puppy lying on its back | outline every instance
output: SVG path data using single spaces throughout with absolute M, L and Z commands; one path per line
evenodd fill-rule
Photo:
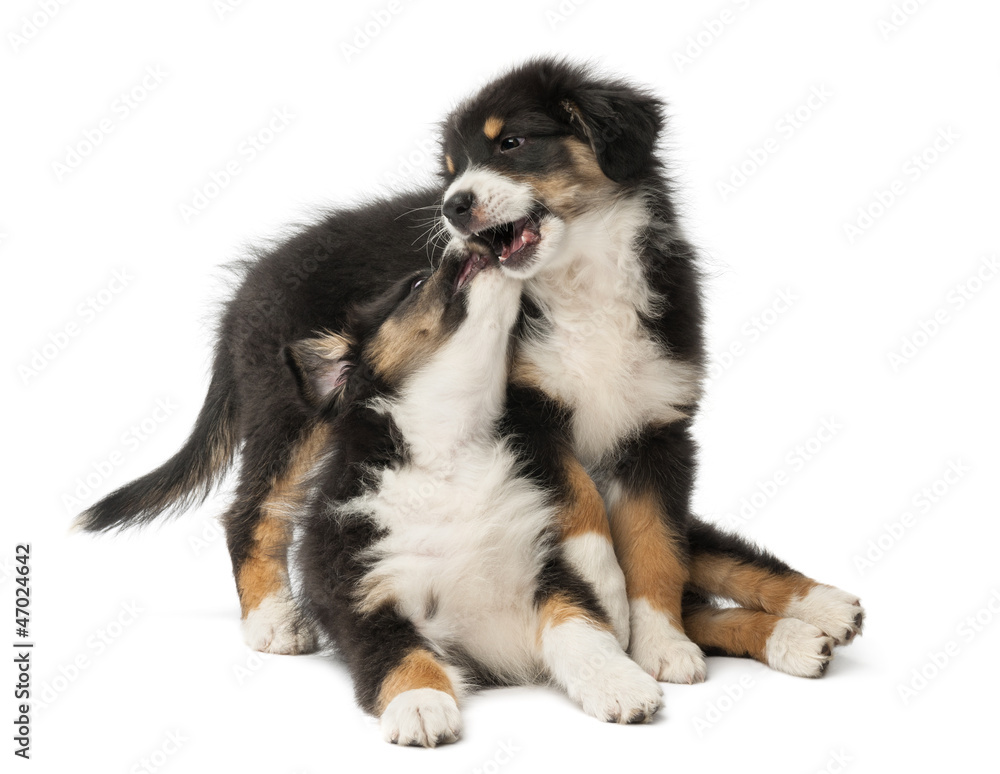
M 439 270 L 410 278 L 373 304 L 355 311 L 344 332 L 295 342 L 285 353 L 305 399 L 316 410 L 312 436 L 324 449 L 298 550 L 305 609 L 346 657 L 361 706 L 380 717 L 384 738 L 394 743 L 430 746 L 457 738 L 460 726 L 457 702 L 466 684 L 525 683 L 549 678 L 598 719 L 623 723 L 646 721 L 660 706 L 661 689 L 655 680 L 625 655 L 590 584 L 573 571 L 561 551 L 557 515 L 549 493 L 525 475 L 497 427 L 503 411 L 511 332 L 518 314 L 521 282 L 502 274 L 492 253 L 447 254 Z

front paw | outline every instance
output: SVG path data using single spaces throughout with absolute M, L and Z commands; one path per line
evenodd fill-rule
M 657 681 L 623 654 L 596 673 L 588 680 L 581 681 L 574 696 L 586 713 L 602 721 L 623 724 L 647 723 L 662 705 L 662 690 Z
M 455 699 L 446 692 L 430 688 L 420 688 L 402 692 L 389 703 L 381 716 L 380 724 L 384 741 L 401 745 L 431 747 L 456 741 L 460 735 L 461 725 L 460 713 Z
M 244 639 L 247 645 L 255 650 L 273 654 L 296 655 L 314 652 L 317 647 L 317 637 L 309 623 L 304 620 L 291 599 L 280 594 L 266 597 L 258 607 L 250 611 L 242 621 Z
M 805 595 L 794 600 L 788 605 L 783 613 L 784 617 L 796 618 L 819 628 L 833 639 L 837 645 L 847 645 L 862 632 L 865 614 L 857 596 L 828 585 L 818 585 L 811 589 Z
M 699 647 L 672 625 L 666 615 L 652 609 L 644 599 L 632 602 L 631 620 L 632 624 L 630 656 L 641 668 L 661 682 L 692 684 L 704 681 L 708 672 L 704 655 Z

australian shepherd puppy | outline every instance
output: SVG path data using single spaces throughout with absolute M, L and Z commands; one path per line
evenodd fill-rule
M 487 85 L 453 112 L 443 128 L 444 193 L 443 212 L 446 225 L 459 241 L 472 236 L 488 241 L 499 255 L 504 273 L 525 280 L 525 314 L 512 381 L 559 406 L 576 457 L 599 487 L 607 506 L 615 550 L 625 575 L 630 609 L 630 654 L 645 669 L 662 681 L 691 682 L 705 679 L 703 650 L 751 656 L 793 674 L 817 676 L 825 670 L 834 643 L 847 643 L 860 631 L 864 615 L 856 596 L 810 580 L 764 552 L 693 517 L 689 510 L 697 456 L 690 428 L 700 399 L 705 360 L 702 333 L 703 318 L 695 252 L 680 229 L 658 148 L 663 122 L 663 103 L 645 89 L 562 62 L 546 60 L 519 66 Z M 741 608 L 717 609 L 708 603 L 715 596 L 733 599 Z
M 436 271 L 403 280 L 387 294 L 350 315 L 345 330 L 293 342 L 285 355 L 313 417 L 308 424 L 317 467 L 309 477 L 316 491 L 306 504 L 299 554 L 305 610 L 347 659 L 361 706 L 380 717 L 383 737 L 392 743 L 431 746 L 458 738 L 458 700 L 466 683 L 517 684 L 547 678 L 564 689 L 588 714 L 610 722 L 644 722 L 660 707 L 658 682 L 626 656 L 592 587 L 574 571 L 563 551 L 562 528 L 553 496 L 524 470 L 523 459 L 502 429 L 512 329 L 518 316 L 521 282 L 503 274 L 491 253 L 448 253 Z
M 148 522 L 169 509 L 189 504 L 205 494 L 240 453 L 238 494 L 224 518 L 247 643 L 268 652 L 300 653 L 316 646 L 314 628 L 299 615 L 289 588 L 286 552 L 291 527 L 287 515 L 305 507 L 305 474 L 324 446 L 310 430 L 312 415 L 281 355 L 289 343 L 344 326 L 350 305 L 376 296 L 429 261 L 424 246 L 413 244 L 429 212 L 441 211 L 441 226 L 461 243 L 472 236 L 489 244 L 499 257 L 501 273 L 524 283 L 501 430 L 527 451 L 523 471 L 553 496 L 567 559 L 594 587 L 619 636 L 638 665 L 661 681 L 691 683 L 705 677 L 704 652 L 748 656 L 795 675 L 823 675 L 835 644 L 847 644 L 862 630 L 863 612 L 857 596 L 817 582 L 753 545 L 696 518 L 689 510 L 697 457 L 691 426 L 700 398 L 705 361 L 696 252 L 682 234 L 658 149 L 663 123 L 663 103 L 644 88 L 559 60 L 538 58 L 504 73 L 458 107 L 443 124 L 440 184 L 418 191 L 335 212 L 246 266 L 245 278 L 222 316 L 209 394 L 186 445 L 161 467 L 104 498 L 80 517 L 81 527 L 95 531 Z M 604 567 L 610 540 L 620 565 L 619 580 Z M 726 598 L 737 606 L 719 609 L 710 601 Z M 428 402 L 422 411 L 440 413 L 448 408 Z

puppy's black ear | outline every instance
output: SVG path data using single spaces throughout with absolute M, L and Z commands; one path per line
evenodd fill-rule
M 560 105 L 577 135 L 590 144 L 605 175 L 616 182 L 627 183 L 635 180 L 655 162 L 656 145 L 663 125 L 663 103 L 653 96 L 626 84 L 605 84 L 579 87 L 561 100 Z
M 319 337 L 299 340 L 284 347 L 282 351 L 285 362 L 295 379 L 301 396 L 310 405 L 317 406 L 340 394 L 352 364 L 347 360 L 352 344 L 349 338 L 341 334 L 328 333 Z

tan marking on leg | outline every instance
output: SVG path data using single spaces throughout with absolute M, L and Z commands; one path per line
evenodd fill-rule
M 571 601 L 567 595 L 558 591 L 539 606 L 538 627 L 536 633 L 536 643 L 540 644 L 543 633 L 547 628 L 559 626 L 573 620 L 579 620 L 602 630 L 611 631 L 610 625 L 596 619 L 577 604 Z
M 781 616 L 791 600 L 803 596 L 819 583 L 799 573 L 781 574 L 772 572 L 723 555 L 706 553 L 697 553 L 692 556 L 690 582 L 692 586 L 707 593 L 729 598 L 741 606 Z
M 425 688 L 435 689 L 447 693 L 457 701 L 455 690 L 450 678 L 442 665 L 432 653 L 424 648 L 415 648 L 407 653 L 383 681 L 376 703 L 376 714 L 381 715 L 392 700 L 406 691 Z
M 261 508 L 261 517 L 254 530 L 251 553 L 239 568 L 237 583 L 243 619 L 265 599 L 288 585 L 287 550 L 291 532 L 290 518 L 303 506 L 305 494 L 304 482 L 328 441 L 329 427 L 325 424 L 312 427 L 292 452 L 292 459 L 285 474 L 272 483 L 271 489 Z
M 265 516 L 258 522 L 253 534 L 254 546 L 251 553 L 240 567 L 237 583 L 243 619 L 247 618 L 248 614 L 259 606 L 264 599 L 281 589 L 287 581 L 287 565 L 281 555 L 286 549 L 290 533 L 286 524 L 278 520 Z
M 780 618 L 767 613 L 739 608 L 719 609 L 708 604 L 685 612 L 683 622 L 686 634 L 698 645 L 703 648 L 714 647 L 734 656 L 748 656 L 767 664 L 766 644 Z
M 630 600 L 646 599 L 652 608 L 666 615 L 677 629 L 681 629 L 681 600 L 684 586 L 688 578 L 688 569 L 675 540 L 669 533 L 662 516 L 662 510 L 657 498 L 651 495 L 635 497 L 624 495 L 610 507 L 610 524 L 614 547 L 626 580 L 627 595 Z
M 569 500 L 559 513 L 563 539 L 567 539 L 585 533 L 595 533 L 611 540 L 611 534 L 604 502 L 593 481 L 576 458 L 570 458 L 567 462 L 565 468 L 570 494 Z
M 503 121 L 501 118 L 494 116 L 490 116 L 485 122 L 483 126 L 483 132 L 485 136 L 491 140 L 495 140 L 499 135 L 503 127 Z
M 456 168 L 453 160 L 451 156 L 446 154 L 445 159 L 447 171 L 451 174 L 455 174 Z

